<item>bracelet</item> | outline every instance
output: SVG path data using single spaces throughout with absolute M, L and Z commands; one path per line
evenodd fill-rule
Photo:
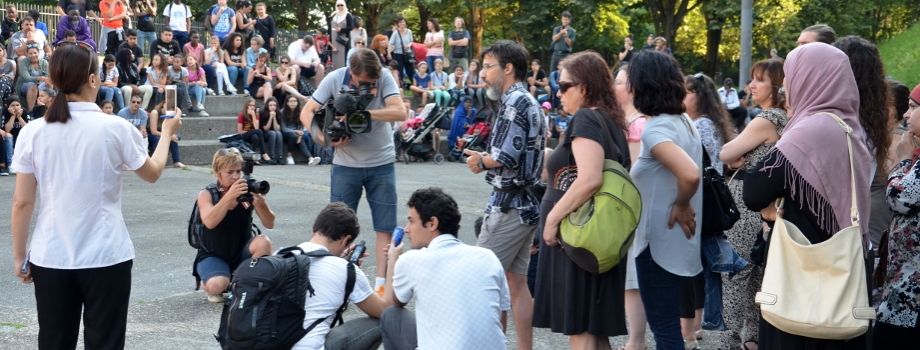
M 482 170 L 486 170 L 486 168 L 482 157 L 481 156 L 478 162 L 478 167 Z

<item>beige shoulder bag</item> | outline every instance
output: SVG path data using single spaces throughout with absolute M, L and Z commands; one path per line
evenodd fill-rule
M 760 305 L 763 319 L 784 332 L 810 338 L 842 340 L 853 338 L 867 332 L 871 320 L 875 318 L 876 312 L 869 304 L 865 263 L 857 208 L 852 146 L 849 135 L 852 129 L 837 116 L 827 113 L 836 119 L 847 134 L 851 173 L 851 218 L 852 226 L 842 229 L 826 241 L 812 245 L 796 226 L 786 221 L 778 214 L 773 230 L 761 292 L 756 293 L 755 302 Z M 783 197 L 776 201 L 777 210 L 782 209 Z

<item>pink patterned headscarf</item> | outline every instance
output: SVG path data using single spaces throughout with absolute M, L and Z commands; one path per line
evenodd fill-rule
M 873 160 L 866 145 L 865 132 L 858 119 L 859 99 L 858 89 L 847 56 L 838 49 L 823 43 L 812 43 L 798 47 L 789 54 L 784 65 L 788 101 L 793 115 L 775 147 L 780 151 L 773 164 L 766 164 L 764 171 L 788 161 L 785 177 L 786 184 L 799 202 L 817 216 L 821 228 L 831 234 L 851 225 L 850 163 L 845 133 L 835 119 L 823 113 L 832 113 L 836 115 L 852 128 L 851 139 L 855 177 L 856 196 L 864 247 L 868 247 L 867 235 L 870 203 L 869 196 L 870 172 L 874 167 Z

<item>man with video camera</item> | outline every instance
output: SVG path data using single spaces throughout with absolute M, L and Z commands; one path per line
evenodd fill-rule
M 270 229 L 274 227 L 275 215 L 266 202 L 265 195 L 269 189 L 267 182 L 253 180 L 248 176 L 252 169 L 252 162 L 261 157 L 254 153 L 241 154 L 237 148 L 226 148 L 218 150 L 213 159 L 212 166 L 217 181 L 199 192 L 197 199 L 201 221 L 205 227 L 201 236 L 201 245 L 193 266 L 193 274 L 208 295 L 208 300 L 212 302 L 224 302 L 223 293 L 229 285 L 232 271 L 244 260 L 272 254 L 271 242 L 267 236 L 263 235 L 252 236 L 252 215 L 254 210 L 265 228 Z
M 362 192 L 366 190 L 376 236 L 376 292 L 382 294 L 385 283 L 387 261 L 382 249 L 391 241 L 393 229 L 397 226 L 397 201 L 395 171 L 395 154 L 389 122 L 405 121 L 406 116 L 398 85 L 391 74 L 385 70 L 375 52 L 368 49 L 360 48 L 355 50 L 350 59 L 350 67 L 341 68 L 327 74 L 306 105 L 300 116 L 303 125 L 310 126 L 313 139 L 319 144 L 336 147 L 330 183 L 330 202 L 343 202 L 356 211 Z M 339 102 L 333 107 L 364 107 L 361 113 L 349 113 L 348 121 L 336 113 L 334 120 L 347 124 L 354 119 L 362 119 L 361 114 L 371 120 L 359 133 L 343 132 L 341 126 L 334 127 L 324 116 L 336 108 L 329 108 L 330 99 Z M 344 94 L 349 96 L 350 103 L 341 103 Z M 326 120 L 314 118 L 319 110 Z M 344 89 L 353 93 L 342 93 Z

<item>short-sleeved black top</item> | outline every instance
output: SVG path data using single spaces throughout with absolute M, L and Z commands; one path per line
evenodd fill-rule
M 604 116 L 602 112 L 589 109 L 580 109 L 574 116 L 569 124 L 562 142 L 549 157 L 546 166 L 550 178 L 550 182 L 547 187 L 555 190 L 566 191 L 577 176 L 577 165 L 571 150 L 571 145 L 573 138 L 582 137 L 595 141 L 605 149 L 605 159 L 610 159 L 618 162 L 628 169 L 631 164 L 628 145 L 624 131 L 609 117 Z M 604 134 L 609 132 L 613 144 L 609 145 L 608 137 Z

